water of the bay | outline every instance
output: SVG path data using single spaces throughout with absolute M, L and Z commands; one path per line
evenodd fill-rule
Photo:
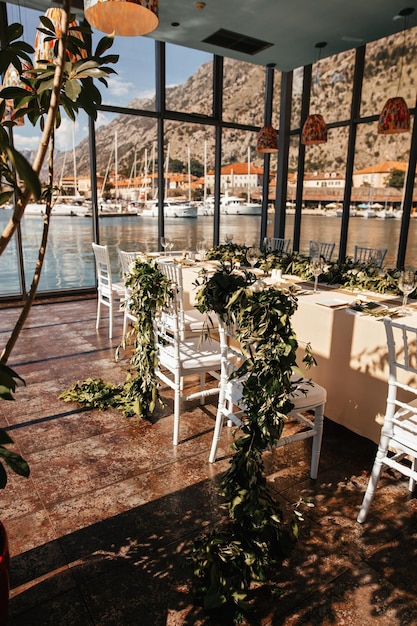
M 71 289 L 95 286 L 94 260 L 91 246 L 92 238 L 92 224 L 90 219 L 83 217 L 57 217 L 52 217 L 46 257 L 39 290 Z M 157 219 L 133 216 L 100 217 L 100 243 L 109 245 L 114 278 L 119 279 L 118 249 L 149 252 L 158 250 L 157 229 Z M 385 261 L 386 267 L 395 267 L 401 223 L 400 219 L 369 219 L 355 217 L 350 219 L 347 254 L 352 257 L 355 244 L 388 249 Z M 172 218 L 165 221 L 165 235 L 174 241 L 174 250 L 195 250 L 197 241 L 204 239 L 210 246 L 213 239 L 213 216 L 200 216 L 196 219 L 186 219 Z M 315 215 L 303 215 L 302 222 L 300 252 L 307 253 L 310 239 L 336 243 L 334 258 L 338 257 L 341 219 L 335 216 Z M 225 216 L 221 215 L 220 241 L 224 241 L 225 233 L 233 234 L 233 242 L 250 245 L 255 242 L 259 243 L 260 217 L 252 216 Z M 36 262 L 43 224 L 42 216 L 25 216 L 22 222 L 22 237 L 24 244 L 25 278 L 29 289 Z M 11 295 L 20 291 L 16 246 L 14 240 L 0 258 L 0 295 Z M 417 220 L 411 219 L 406 264 L 417 269 Z M 293 238 L 294 215 L 286 215 L 286 237 Z M 9 212 L 3 209 L 0 213 L 0 225 L 2 229 L 9 216 Z M 273 236 L 273 215 L 268 219 L 268 235 Z

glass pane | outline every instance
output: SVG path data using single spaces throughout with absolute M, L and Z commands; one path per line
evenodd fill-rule
M 171 110 L 208 115 L 212 115 L 213 66 L 212 55 L 202 52 L 171 44 L 166 44 L 166 109 Z
M 353 178 L 352 200 L 357 210 L 356 217 L 350 221 L 347 251 L 348 256 L 353 257 L 355 245 L 378 248 L 388 248 L 384 263 L 385 267 L 395 267 L 398 249 L 401 220 L 386 218 L 400 217 L 403 193 L 403 185 L 408 162 L 408 153 L 400 154 L 395 152 L 395 142 L 390 143 L 393 136 L 383 136 L 375 134 L 375 124 L 363 124 L 358 127 L 358 140 L 357 147 L 367 141 L 369 148 L 369 152 L 366 160 L 357 148 L 355 156 L 355 166 Z M 411 220 L 410 228 L 409 245 L 414 239 L 414 220 Z M 415 255 L 409 250 L 408 257 L 408 262 L 417 262 Z M 393 159 L 389 159 L 390 149 Z
M 263 173 L 263 160 L 256 151 L 256 133 L 225 129 L 222 142 L 223 147 L 221 177 L 220 233 L 220 243 L 224 243 L 228 234 L 228 239 L 232 238 L 233 243 L 251 245 L 256 242 L 259 246 L 261 215 L 262 181 Z M 233 133 L 233 144 L 239 148 L 232 156 L 227 148 L 231 141 L 230 133 Z M 209 172 L 210 185 L 214 183 L 214 172 Z
M 120 54 L 119 61 L 115 64 L 109 65 L 117 72 L 108 78 L 108 89 L 97 80 L 96 84 L 102 93 L 103 104 L 120 106 L 143 110 L 155 110 L 155 42 L 145 37 L 115 37 L 113 45 L 107 53 L 112 54 Z M 94 32 L 94 44 L 95 46 L 103 35 L 103 33 Z
M 0 258 L 0 296 L 12 295 L 16 295 L 21 292 L 20 279 L 18 267 L 18 258 L 16 246 L 16 236 L 15 234 Z M 2 209 L 0 212 L 0 227 L 2 232 L 11 215 L 11 210 L 7 209 Z
M 367 44 L 361 106 L 361 116 L 380 114 L 387 99 L 398 95 L 404 97 L 409 107 L 415 107 L 415 63 L 417 48 L 417 28 L 413 28 L 401 33 Z
M 344 195 L 345 179 L 345 168 L 343 163 L 339 163 L 340 169 L 334 169 L 327 160 L 338 148 L 341 153 L 346 153 L 348 141 L 348 129 L 345 127 L 328 130 L 328 143 L 314 146 L 306 146 L 306 158 L 308 154 L 309 165 L 306 169 L 304 178 L 303 201 L 300 241 L 300 253 L 308 255 L 310 240 L 336 244 L 332 258 L 337 259 L 339 246 L 341 222 L 340 218 Z
M 224 65 L 223 90 L 223 121 L 254 125 L 262 128 L 264 119 L 265 75 L 265 68 L 249 63 L 232 59 L 224 58 Z
M 291 116 L 291 129 L 298 128 L 300 127 L 301 119 L 302 92 L 303 88 L 303 68 L 298 68 L 294 70 L 293 77 L 292 103 Z
M 311 113 L 321 113 L 327 123 L 338 121 L 347 120 L 350 116 L 354 68 L 355 66 L 355 51 L 351 50 L 324 59 L 319 62 L 314 64 L 312 70 L 312 76 Z

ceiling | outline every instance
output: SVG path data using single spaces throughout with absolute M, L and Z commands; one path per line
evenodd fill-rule
M 159 27 L 147 37 L 261 65 L 274 64 L 278 70 L 288 71 L 312 63 L 318 59 L 338 53 L 417 25 L 417 0 L 206 0 L 200 3 L 193 0 L 159 0 Z M 223 43 L 231 44 L 233 48 L 204 41 L 220 29 L 224 29 L 239 36 L 229 35 L 222 39 Z M 19 4 L 42 10 L 60 3 L 47 0 L 20 0 Z M 400 17 L 400 11 L 406 8 L 416 9 L 408 18 Z M 328 42 L 321 52 L 316 48 L 317 42 Z M 73 0 L 73 7 L 82 7 L 82 0 Z M 254 39 L 269 45 L 263 48 Z M 196 9 L 196 4 L 205 4 L 204 8 Z

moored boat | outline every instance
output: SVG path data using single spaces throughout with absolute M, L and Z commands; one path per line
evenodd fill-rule
M 198 208 L 186 202 L 178 202 L 165 200 L 163 204 L 164 210 L 164 216 L 167 218 L 171 217 L 180 218 L 197 218 L 198 214 Z M 154 200 L 146 204 L 142 209 L 138 210 L 138 215 L 142 217 L 158 217 L 158 201 Z
M 262 212 L 262 208 L 261 204 L 252 203 L 246 202 L 243 198 L 236 196 L 231 196 L 227 195 L 222 197 L 220 203 L 220 213 L 226 215 L 249 215 L 260 216 Z

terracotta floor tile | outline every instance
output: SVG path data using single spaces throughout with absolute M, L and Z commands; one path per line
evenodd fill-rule
M 116 363 L 114 354 L 120 340 L 122 314 L 116 316 L 114 338 L 109 341 L 107 318 L 95 332 L 96 300 L 92 299 L 35 304 L 9 365 L 25 378 L 27 386 L 18 389 L 15 402 L 0 404 L 0 426 L 7 426 L 17 448 L 29 462 L 32 476 L 26 480 L 11 474 L 0 503 L 1 519 L 6 523 L 10 541 L 12 577 L 9 626 L 111 626 L 230 626 L 232 618 L 223 611 L 205 614 L 197 597 L 197 586 L 188 557 L 194 539 L 225 519 L 218 487 L 232 455 L 233 429 L 224 428 L 215 465 L 208 462 L 216 412 L 216 401 L 186 403 L 181 418 L 179 446 L 172 447 L 173 419 L 172 391 L 163 386 L 160 393 L 165 403 L 149 420 L 126 418 L 117 411 L 89 411 L 57 398 L 76 381 L 95 376 L 117 383 L 125 380 L 130 354 L 127 350 Z M 288 521 L 296 506 L 304 517 L 294 551 L 265 585 L 250 591 L 254 610 L 245 623 L 251 626 L 374 626 L 406 626 L 417 623 L 415 600 L 417 592 L 417 500 L 409 495 L 406 482 L 393 472 L 384 472 L 366 525 L 355 522 L 375 454 L 375 445 L 326 419 L 318 479 L 312 482 L 309 477 L 311 441 L 300 442 L 264 455 L 265 472 L 279 507 Z M 7 337 L 20 311 L 16 306 L 2 310 L 0 336 Z

